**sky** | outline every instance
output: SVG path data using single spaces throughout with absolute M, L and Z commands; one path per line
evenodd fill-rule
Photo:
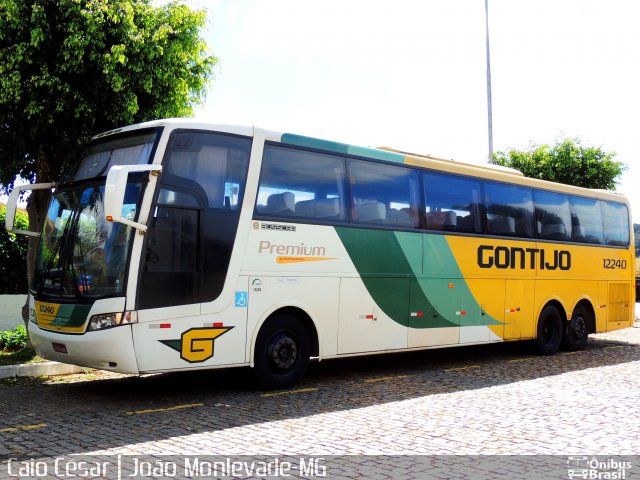
M 484 0 L 208 0 L 188 0 L 189 5 L 209 11 L 204 38 L 220 62 L 205 105 L 198 108 L 195 117 L 222 123 L 251 124 L 277 131 L 295 133 L 365 146 L 390 146 L 402 150 L 476 163 L 488 160 L 487 82 Z M 489 0 L 489 15 L 494 151 L 528 147 L 531 143 L 552 145 L 557 139 L 579 137 L 585 146 L 596 146 L 617 154 L 615 158 L 628 166 L 617 188 L 630 198 L 635 223 L 640 223 L 640 171 L 637 141 L 640 111 L 640 2 L 634 0 Z

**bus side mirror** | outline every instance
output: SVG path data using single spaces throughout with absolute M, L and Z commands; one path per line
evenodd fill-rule
M 157 176 L 162 170 L 162 165 L 121 165 L 111 167 L 108 173 L 106 181 L 104 199 L 104 214 L 107 221 L 125 224 L 137 229 L 142 233 L 146 231 L 147 226 L 141 223 L 132 221 L 125 218 L 122 213 L 126 188 L 127 186 L 129 173 L 148 172 L 152 175 Z
M 15 218 L 17 209 L 17 205 L 21 192 L 26 191 L 49 189 L 55 188 L 55 183 L 41 183 L 39 184 L 31 184 L 15 186 L 9 195 L 6 207 L 5 218 L 5 229 L 10 232 L 37 237 L 41 236 L 41 232 L 17 229 L 15 228 Z

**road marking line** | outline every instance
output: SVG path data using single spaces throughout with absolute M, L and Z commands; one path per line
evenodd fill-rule
M 605 349 L 618 349 L 625 348 L 628 346 L 626 345 L 619 345 L 615 346 L 607 346 L 603 348 Z
M 182 409 L 200 407 L 204 405 L 203 403 L 198 403 L 196 404 L 186 404 L 163 408 L 132 411 L 126 412 L 126 415 L 134 415 L 151 413 L 162 412 L 166 412 L 178 410 Z
M 320 390 L 317 388 L 303 388 L 301 389 L 293 390 L 267 393 L 259 395 L 262 397 L 269 397 L 287 395 L 291 394 L 304 393 Z
M 533 358 L 518 358 L 514 359 L 508 360 L 508 362 L 513 363 L 519 362 L 523 362 L 531 360 Z
M 9 433 L 14 432 L 31 430 L 36 429 L 43 428 L 49 426 L 45 423 L 40 423 L 42 424 L 28 425 L 13 427 L 11 427 L 0 429 L 0 433 Z
M 401 379 L 409 377 L 409 375 L 399 375 L 395 376 L 392 376 L 382 377 L 364 380 L 364 383 L 373 383 L 392 380 Z
M 444 371 L 447 372 L 467 371 L 466 370 L 481 368 L 480 367 L 479 365 L 471 365 L 469 366 L 461 367 L 445 369 Z
M 580 351 L 569 351 L 567 352 L 563 352 L 559 355 L 563 356 L 570 355 L 574 355 L 582 352 Z

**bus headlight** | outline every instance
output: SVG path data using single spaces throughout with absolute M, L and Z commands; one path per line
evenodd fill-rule
M 137 316 L 136 312 L 128 311 L 126 312 L 110 313 L 93 315 L 90 319 L 87 331 L 93 331 L 100 330 L 114 327 L 120 325 L 133 323 L 137 323 Z
M 108 313 L 106 314 L 100 314 L 92 316 L 89 322 L 88 330 L 99 330 L 114 327 L 121 323 L 122 313 Z

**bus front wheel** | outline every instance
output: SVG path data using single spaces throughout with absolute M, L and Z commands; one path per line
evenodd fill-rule
M 560 313 L 556 307 L 552 305 L 546 305 L 543 309 L 538 320 L 537 331 L 537 337 L 535 341 L 536 350 L 541 355 L 554 355 L 558 350 L 562 341 L 563 335 L 563 322 Z
M 260 331 L 256 343 L 254 359 L 254 369 L 260 383 L 267 388 L 279 389 L 291 387 L 304 376 L 309 362 L 311 347 L 309 335 L 304 325 L 294 317 L 290 315 L 278 315 L 267 321 Z

